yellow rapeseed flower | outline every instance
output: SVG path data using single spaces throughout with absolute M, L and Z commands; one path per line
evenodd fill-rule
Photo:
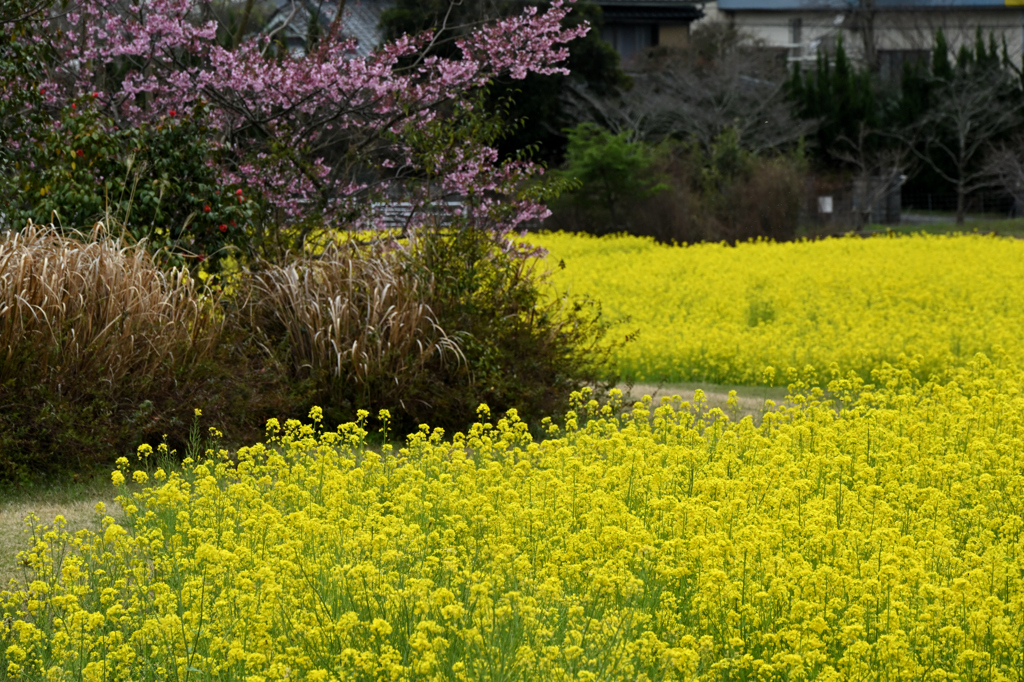
M 256 444 L 230 457 L 206 456 L 119 492 L 117 518 L 104 516 L 99 534 L 29 521 L 25 580 L 0 593 L 0 680 L 96 679 L 343 680 L 556 680 L 649 681 L 949 679 L 1018 680 L 1024 654 L 1024 373 L 1011 359 L 981 356 L 922 381 L 910 365 L 878 367 L 870 384 L 852 372 L 788 399 L 760 422 L 708 408 L 701 394 L 614 407 L 596 403 L 588 390 L 573 395 L 574 411 L 548 423 L 540 441 L 513 410 L 450 437 L 425 426 L 387 456 L 367 446 L 364 424 L 350 423 L 324 434 L 312 425 L 290 420 L 270 444 Z
M 638 333 L 633 341 L 613 349 L 615 366 L 626 380 L 651 383 L 701 381 L 749 385 L 771 382 L 761 372 L 771 365 L 784 385 L 789 367 L 801 372 L 807 365 L 825 372 L 834 364 L 841 376 L 853 370 L 866 380 L 885 362 L 906 365 L 919 380 L 964 364 L 980 351 L 994 358 L 1007 355 L 1024 365 L 1024 346 L 1018 339 L 1024 324 L 1024 290 L 1013 284 L 1024 278 L 1024 241 L 977 235 L 924 235 L 857 237 L 783 243 L 760 241 L 727 246 L 719 243 L 688 246 L 662 246 L 647 238 L 556 233 L 531 235 L 530 239 L 549 249 L 548 263 L 564 262 L 565 268 L 550 267 L 555 287 L 599 300 L 614 340 Z

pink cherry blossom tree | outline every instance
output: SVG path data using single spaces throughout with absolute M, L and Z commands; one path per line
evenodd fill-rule
M 251 36 L 232 50 L 220 44 L 208 0 L 81 0 L 44 21 L 45 38 L 58 58 L 52 61 L 41 83 L 25 84 L 42 95 L 41 107 L 57 112 L 84 98 L 101 112 L 111 131 L 143 127 L 172 127 L 191 117 L 201 117 L 217 153 L 210 156 L 225 197 L 237 193 L 258 206 L 247 229 L 273 232 L 285 249 L 300 249 L 325 227 L 333 229 L 380 225 L 379 207 L 388 196 L 410 202 L 409 228 L 437 220 L 438 211 L 457 214 L 460 221 L 488 227 L 501 242 L 525 221 L 546 215 L 541 194 L 523 190 L 525 180 L 543 172 L 527 159 L 500 160 L 494 146 L 495 134 L 466 134 L 474 126 L 494 127 L 480 111 L 480 93 L 501 74 L 520 79 L 530 73 L 564 73 L 568 42 L 587 33 L 586 25 L 566 29 L 561 24 L 572 5 L 555 0 L 545 12 L 529 6 L 522 14 L 483 26 L 459 41 L 457 57 L 424 56 L 433 35 L 405 36 L 362 58 L 355 55 L 355 42 L 341 38 L 337 25 L 301 58 L 280 51 L 266 35 Z

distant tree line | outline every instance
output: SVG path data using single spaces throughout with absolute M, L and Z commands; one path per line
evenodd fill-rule
M 963 223 L 968 195 L 980 189 L 1001 186 L 1007 190 L 1006 173 L 1000 173 L 1000 158 L 1004 163 L 1010 149 L 1020 147 L 1019 137 L 1024 130 L 1024 91 L 1020 70 L 1010 59 L 1005 41 L 1000 44 L 978 28 L 974 45 L 962 45 L 954 56 L 941 29 L 937 31 L 930 59 L 906 61 L 897 88 L 884 88 L 867 66 L 859 68 L 850 63 L 841 40 L 832 56 L 820 52 L 814 68 L 805 73 L 797 62 L 786 86 L 799 118 L 817 123 L 812 154 L 818 166 L 842 165 L 865 174 L 883 175 L 893 171 L 910 176 L 911 187 L 950 188 L 957 196 L 957 223 Z

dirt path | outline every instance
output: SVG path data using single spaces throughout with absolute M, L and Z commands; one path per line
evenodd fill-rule
M 696 389 L 703 390 L 709 408 L 719 408 L 731 416 L 728 404 L 729 392 L 735 390 L 737 394 L 738 406 L 737 420 L 749 415 L 759 422 L 765 407 L 765 400 L 772 400 L 777 404 L 783 402 L 787 392 L 785 388 L 777 387 L 772 388 L 694 383 L 683 384 L 636 384 L 632 386 L 622 385 L 618 387 L 626 395 L 629 402 L 639 400 L 646 395 L 650 395 L 656 404 L 664 397 L 680 396 L 684 400 L 692 403 Z

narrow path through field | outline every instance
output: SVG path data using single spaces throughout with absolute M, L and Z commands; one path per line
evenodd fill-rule
M 671 384 L 622 384 L 618 386 L 629 402 L 641 400 L 645 395 L 650 395 L 657 405 L 663 397 L 680 396 L 684 401 L 693 402 L 695 392 L 698 388 L 703 391 L 709 408 L 720 408 L 733 419 L 733 415 L 728 406 L 729 392 L 735 390 L 737 395 L 738 409 L 735 415 L 736 421 L 750 415 L 758 422 L 764 412 L 766 400 L 770 400 L 777 404 L 783 403 L 788 391 L 783 387 L 757 387 L 695 383 Z

